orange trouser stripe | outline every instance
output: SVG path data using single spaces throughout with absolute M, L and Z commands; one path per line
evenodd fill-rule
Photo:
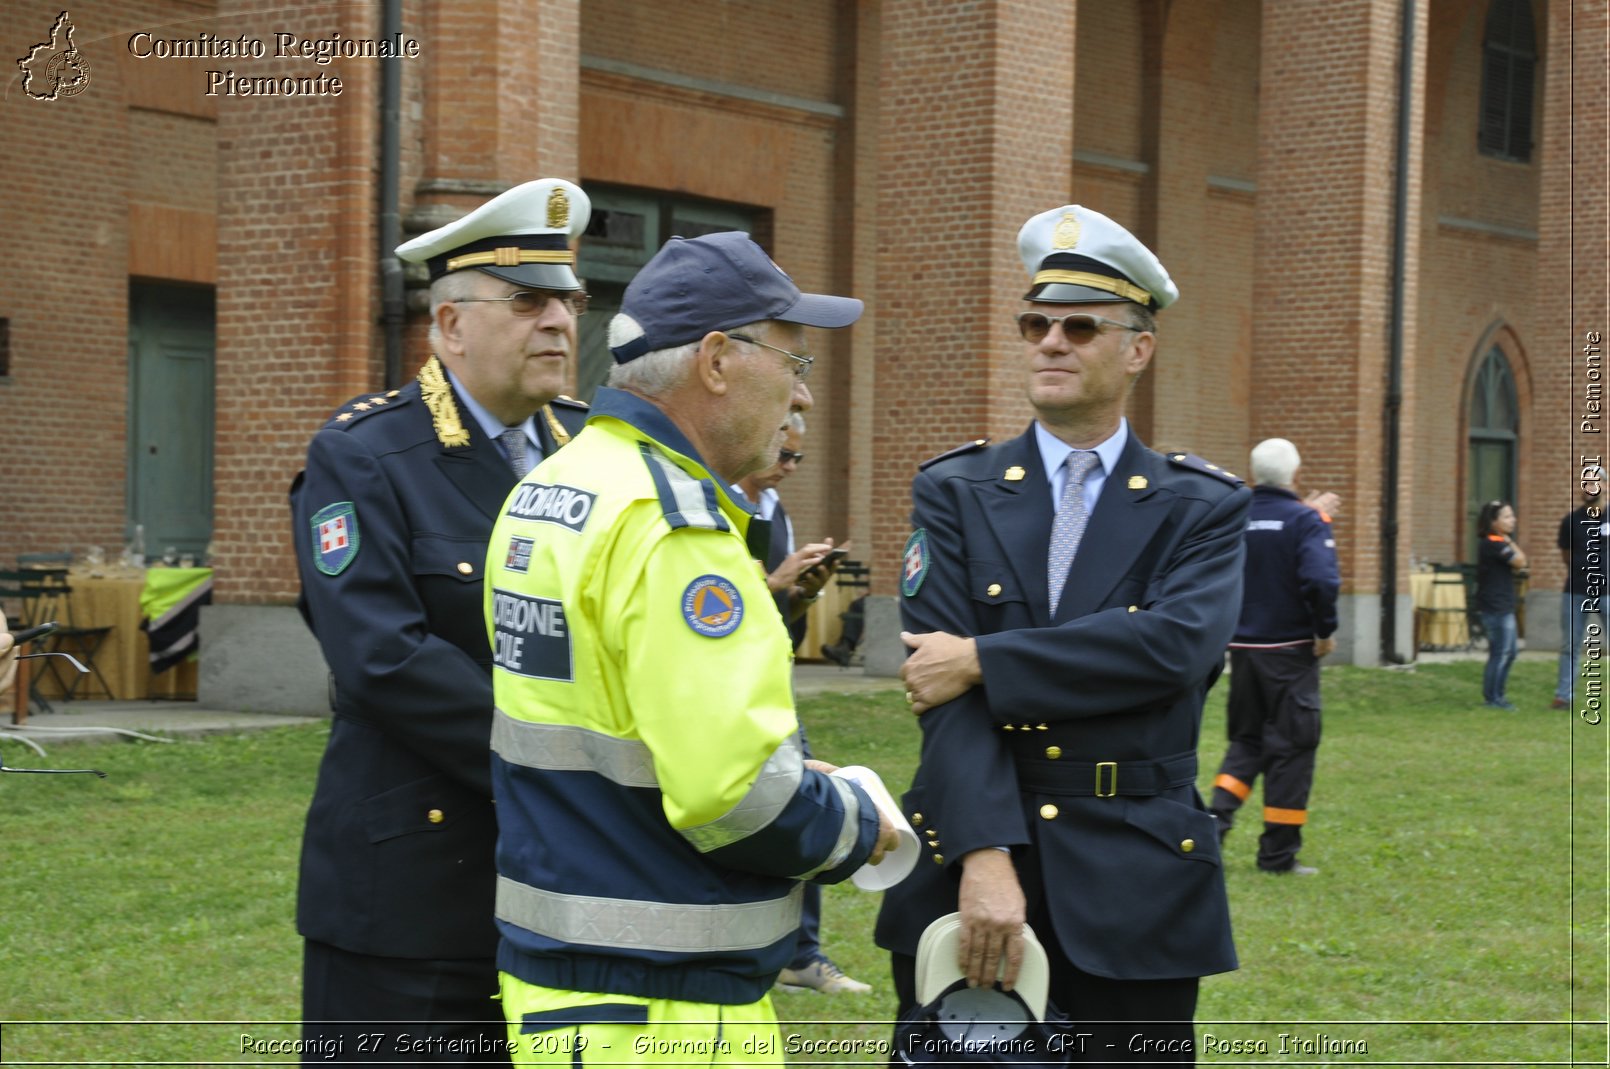
M 1307 811 L 1300 809 L 1288 809 L 1272 807 L 1264 807 L 1264 822 L 1269 823 L 1288 825 L 1305 825 L 1307 820 Z
M 1236 778 L 1224 773 L 1220 773 L 1214 782 L 1214 786 L 1225 790 L 1244 802 L 1250 794 L 1252 787 Z

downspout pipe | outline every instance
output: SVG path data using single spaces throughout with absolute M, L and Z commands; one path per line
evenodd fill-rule
M 1385 466 L 1383 477 L 1381 611 L 1381 654 L 1383 663 L 1402 663 L 1397 653 L 1397 557 L 1400 527 L 1399 474 L 1401 458 L 1401 412 L 1402 406 L 1408 229 L 1409 169 L 1411 151 L 1413 70 L 1415 50 L 1414 31 L 1416 16 L 1416 0 L 1403 0 L 1397 109 L 1397 165 L 1393 209 L 1393 264 L 1391 277 L 1388 378 L 1384 412 Z
M 403 58 L 395 56 L 381 61 L 382 79 L 380 126 L 381 135 L 380 214 L 378 233 L 378 260 L 381 290 L 381 311 L 384 340 L 386 389 L 399 388 L 401 377 L 405 315 L 404 271 L 394 252 L 401 240 L 400 194 L 400 117 Z M 402 0 L 382 0 L 382 40 L 396 40 L 402 31 Z

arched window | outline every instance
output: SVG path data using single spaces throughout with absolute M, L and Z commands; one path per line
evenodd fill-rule
M 1516 501 L 1519 422 L 1518 396 L 1513 372 L 1501 349 L 1495 345 L 1486 352 L 1475 374 L 1469 401 L 1468 417 L 1467 514 L 1466 519 L 1468 560 L 1474 560 L 1478 533 L 1475 529 L 1477 514 L 1485 501 Z
M 1478 141 L 1481 154 L 1522 162 L 1529 162 L 1532 148 L 1532 120 L 1535 74 L 1537 59 L 1536 34 L 1529 0 L 1490 0 L 1483 42 L 1482 77 Z

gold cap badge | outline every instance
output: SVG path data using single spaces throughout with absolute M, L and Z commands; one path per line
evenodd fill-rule
M 1025 469 L 1021 466 L 1014 465 L 1005 470 L 1003 477 L 1006 481 L 1020 481 L 1024 479 L 1026 474 Z
M 557 186 L 550 191 L 547 207 L 547 224 L 550 229 L 560 229 L 568 227 L 570 210 L 569 201 L 564 189 Z
M 1072 249 L 1076 247 L 1080 234 L 1080 225 L 1074 213 L 1070 211 L 1064 212 L 1053 233 L 1052 244 L 1053 249 Z

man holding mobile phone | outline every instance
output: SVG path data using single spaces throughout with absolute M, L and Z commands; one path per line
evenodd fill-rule
M 792 524 L 781 502 L 776 486 L 796 471 L 804 459 L 803 441 L 806 425 L 802 411 L 792 411 L 784 425 L 781 445 L 774 465 L 738 480 L 736 488 L 771 526 L 765 565 L 768 584 L 796 651 L 807 631 L 806 613 L 848 552 L 834 545 L 831 538 L 796 549 Z M 814 884 L 806 884 L 795 957 L 777 980 L 786 991 L 816 990 L 822 993 L 867 993 L 871 986 L 847 976 L 820 948 L 821 889 Z M 802 723 L 801 736 L 807 755 L 810 749 Z

